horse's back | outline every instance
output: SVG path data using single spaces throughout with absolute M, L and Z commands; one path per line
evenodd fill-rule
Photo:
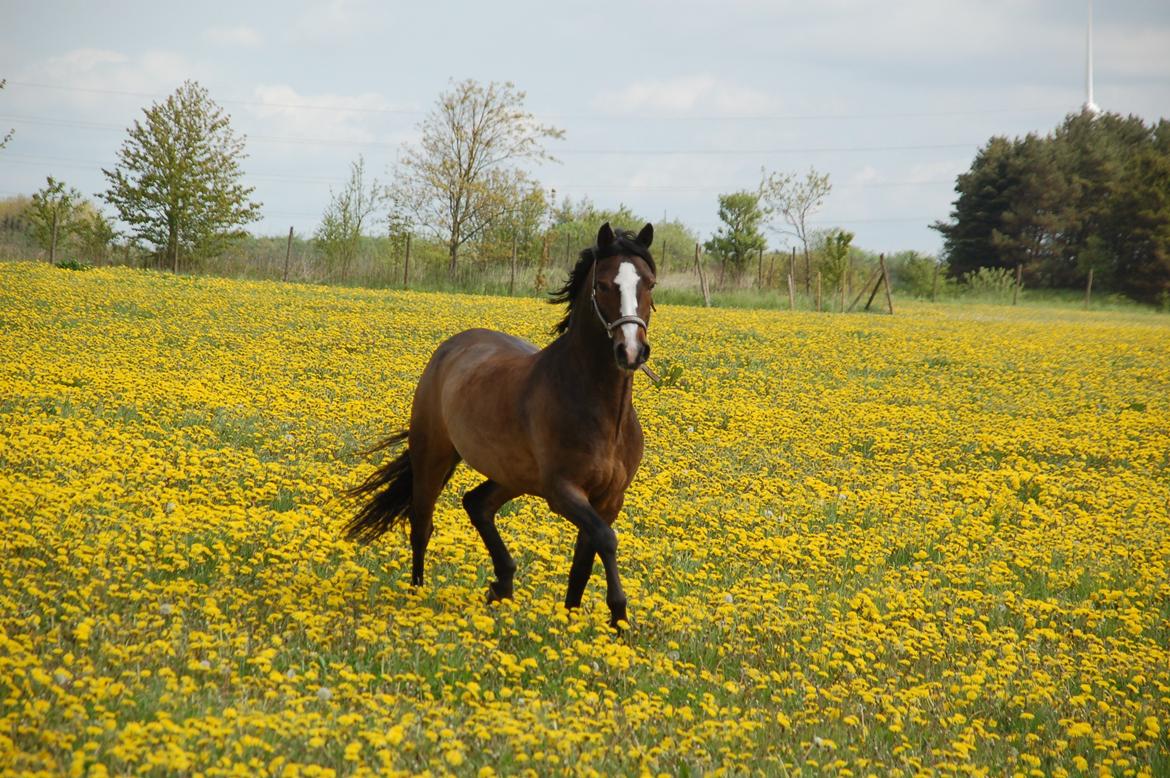
M 522 441 L 524 426 L 522 409 L 525 385 L 529 378 L 538 348 L 530 342 L 501 332 L 484 329 L 471 329 L 456 334 L 438 347 L 427 366 L 416 390 L 411 428 L 418 424 L 445 433 L 462 459 L 475 469 L 494 479 L 514 480 L 520 471 L 532 467 Z
M 470 350 L 482 351 L 485 355 L 496 354 L 503 356 L 508 354 L 529 355 L 538 351 L 538 347 L 526 340 L 503 332 L 482 328 L 473 328 L 459 333 L 444 341 L 435 352 L 436 357 L 443 352 L 462 352 Z

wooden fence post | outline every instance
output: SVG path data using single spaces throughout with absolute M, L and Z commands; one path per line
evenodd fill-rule
M 291 255 L 291 249 L 293 237 L 293 227 L 290 226 L 286 247 L 286 253 L 282 277 L 282 282 L 287 282 Z
M 411 245 L 411 232 L 406 232 L 406 239 L 404 263 L 404 270 L 403 289 L 409 289 L 409 274 Z
M 49 264 L 55 264 L 55 258 L 58 230 L 58 214 L 56 208 L 55 208 L 52 215 L 51 239 L 49 255 Z
M 710 307 L 710 300 L 709 289 L 703 272 L 701 260 L 701 252 L 700 243 L 695 243 L 695 266 L 699 276 L 701 293 L 706 307 Z
M 1093 279 L 1093 268 L 1090 267 L 1088 275 L 1085 298 L 1085 310 L 1089 309 L 1090 305 Z
M 879 263 L 881 271 L 889 313 L 893 316 L 894 310 L 892 302 L 892 296 L 889 277 L 888 273 L 888 269 L 884 260 L 884 253 L 879 255 Z
M 763 282 L 762 265 L 762 261 L 764 249 L 761 247 L 758 252 L 758 263 L 757 284 L 757 288 L 761 288 Z
M 517 234 L 513 229 L 510 264 L 510 276 L 508 292 L 511 297 L 514 293 L 514 289 L 516 272 L 517 252 Z
M 796 251 L 794 246 L 790 254 L 789 261 L 789 288 L 790 310 L 795 310 L 795 265 Z M 806 285 L 807 287 L 807 278 Z
M 1022 272 L 1022 263 L 1018 263 L 1016 267 L 1015 282 L 1013 289 L 1012 305 L 1015 306 L 1017 302 L 1019 290 L 1021 286 Z
M 849 306 L 848 310 L 852 311 L 865 293 L 872 286 L 872 291 L 868 299 L 864 310 L 868 310 L 871 305 L 874 298 L 881 283 L 880 268 L 873 271 L 861 288 L 857 295 Z
M 931 301 L 935 303 L 936 299 L 940 265 L 936 260 L 935 264 L 932 282 Z
M 818 271 L 816 277 L 816 308 L 817 312 L 822 312 L 822 278 L 821 271 Z

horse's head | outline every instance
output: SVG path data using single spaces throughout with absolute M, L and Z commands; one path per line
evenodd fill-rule
M 653 239 L 653 226 L 647 223 L 635 237 L 631 231 L 615 233 L 607 222 L 599 230 L 591 274 L 591 303 L 597 318 L 613 343 L 614 356 L 618 366 L 627 371 L 637 370 L 648 358 L 650 353 L 647 330 L 653 306 L 652 290 L 656 282 L 654 262 L 648 251 Z

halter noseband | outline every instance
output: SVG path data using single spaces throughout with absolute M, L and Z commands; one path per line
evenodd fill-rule
M 622 316 L 608 323 L 601 311 L 596 299 L 597 289 L 596 268 L 601 258 L 596 258 L 592 266 L 592 279 L 591 300 L 593 308 L 599 320 L 605 328 L 608 338 L 613 339 L 613 330 L 626 323 L 634 323 L 644 331 L 649 331 L 646 322 L 638 316 L 634 315 Z

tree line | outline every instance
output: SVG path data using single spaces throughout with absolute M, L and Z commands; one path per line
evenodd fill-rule
M 113 259 L 116 244 L 122 262 L 241 275 L 277 276 L 328 282 L 407 285 L 412 277 L 426 284 L 494 291 L 545 290 L 554 269 L 571 266 L 579 249 L 590 243 L 600 221 L 633 227 L 649 220 L 623 206 L 607 210 L 545 190 L 526 167 L 555 157 L 545 146 L 564 137 L 564 130 L 540 123 L 525 108 L 525 93 L 510 83 L 451 82 L 419 126 L 420 140 L 405 147 L 386 184 L 368 171 L 361 155 L 351 163 L 348 179 L 331 194 L 312 236 L 289 236 L 287 241 L 250 236 L 245 228 L 260 217 L 261 205 L 241 180 L 246 141 L 203 87 L 189 80 L 168 97 L 147 107 L 129 129 L 97 199 L 115 209 L 116 222 L 75 189 L 52 177 L 33 197 L 0 201 L 0 228 L 11 247 L 14 234 L 45 250 L 52 262 L 63 247 L 98 263 Z M 970 289 L 998 289 L 1017 267 L 1030 288 L 1078 287 L 1091 267 L 1100 286 L 1150 303 L 1170 304 L 1170 123 L 1147 126 L 1139 118 L 1085 113 L 1070 116 L 1052 134 L 1014 139 L 994 137 L 978 152 L 970 170 L 958 177 L 951 221 L 934 224 L 944 238 L 945 289 L 960 281 Z M 719 227 L 705 243 L 681 221 L 656 224 L 659 265 L 670 273 L 697 273 L 695 247 L 700 246 L 716 289 L 791 287 L 811 299 L 814 287 L 847 293 L 877 258 L 852 244 L 853 234 L 843 229 L 815 229 L 812 219 L 833 190 L 828 175 L 811 168 L 801 173 L 762 170 L 757 187 L 718 195 Z M 936 258 L 905 251 L 888 258 L 892 282 L 899 292 L 935 298 L 940 288 Z M 768 250 L 767 231 L 796 247 L 790 255 Z
M 1030 134 L 1020 138 L 993 137 L 979 150 L 969 170 L 958 176 L 950 220 L 933 225 L 944 238 L 944 254 L 950 276 L 960 278 L 984 269 L 1020 272 L 1026 286 L 1045 288 L 1081 287 L 1092 269 L 1095 285 L 1145 303 L 1170 303 L 1170 123 L 1163 119 L 1149 126 L 1140 117 L 1085 111 L 1070 116 L 1048 135 Z
M 525 168 L 532 163 L 555 159 L 545 145 L 564 136 L 562 129 L 540 123 L 524 107 L 526 95 L 509 82 L 484 84 L 469 80 L 452 83 L 420 124 L 420 140 L 405 147 L 387 185 L 369 172 L 362 156 L 352 162 L 346 182 L 331 195 L 310 243 L 317 271 L 299 273 L 314 280 L 346 282 L 399 275 L 408 283 L 410 251 L 415 251 L 415 272 L 432 272 L 441 247 L 448 284 L 460 284 L 493 268 L 520 268 L 537 291 L 548 285 L 547 274 L 556 266 L 572 266 L 578 251 L 590 243 L 600 221 L 633 226 L 648 220 L 623 206 L 607 210 L 545 190 Z M 232 130 L 230 118 L 199 83 L 187 81 L 168 97 L 147 107 L 129 128 L 113 167 L 102 171 L 108 186 L 96 199 L 113 208 L 122 235 L 94 202 L 52 176 L 30 200 L 16 198 L 0 204 L 0 231 L 26 236 L 55 260 L 61 248 L 104 263 L 119 237 L 122 261 L 140 260 L 175 271 L 224 266 L 244 246 L 271 254 L 276 247 L 248 235 L 244 227 L 260 218 L 261 205 L 241 180 L 246 140 Z M 815 191 L 803 193 L 794 177 L 771 174 L 761 185 L 756 201 L 768 203 L 761 218 L 782 211 L 802 241 L 807 265 L 810 245 L 805 220 L 828 193 L 827 178 L 810 171 L 808 179 Z M 691 269 L 698 236 L 680 221 L 657 223 L 659 262 L 664 268 Z M 738 224 L 729 224 L 729 232 L 706 244 L 723 279 L 739 279 L 749 251 L 763 247 L 754 236 L 741 246 Z M 791 206 L 789 190 L 807 200 Z M 287 276 L 293 238 L 285 244 Z M 297 240 L 303 272 L 306 245 Z M 730 219 L 735 210 L 721 208 L 721 215 Z

